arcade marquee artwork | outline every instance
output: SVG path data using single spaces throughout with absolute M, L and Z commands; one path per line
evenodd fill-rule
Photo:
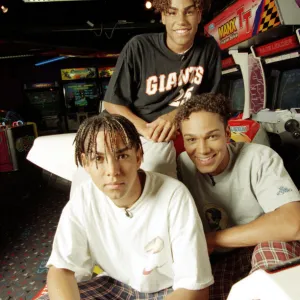
M 222 50 L 226 49 L 251 38 L 259 33 L 264 32 L 281 24 L 278 11 L 274 0 L 242 0 L 235 3 L 229 7 L 213 20 L 204 27 L 207 33 L 215 38 Z

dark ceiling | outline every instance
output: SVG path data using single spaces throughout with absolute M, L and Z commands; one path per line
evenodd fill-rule
M 119 52 L 126 42 L 133 36 L 140 33 L 151 32 L 156 32 L 164 30 L 160 22 L 160 15 L 154 13 L 154 10 L 145 10 L 145 0 L 107 0 L 54 2 L 26 3 L 21 0 L 0 0 L 0 6 L 3 5 L 8 8 L 7 14 L 0 11 L 0 56 L 2 59 L 7 56 L 24 55 L 45 55 L 54 56 L 60 54 L 89 55 L 97 56 L 101 52 Z M 211 10 L 203 15 L 203 23 L 207 22 L 233 0 L 213 0 Z M 91 22 L 95 27 L 88 26 L 87 21 Z

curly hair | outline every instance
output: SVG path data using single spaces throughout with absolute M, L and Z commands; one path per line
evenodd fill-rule
M 152 4 L 155 11 L 160 13 L 169 11 L 168 10 L 168 9 L 171 5 L 172 0 L 153 0 Z M 201 10 L 209 10 L 211 5 L 211 0 L 193 0 L 195 7 L 200 9 Z
M 228 119 L 231 117 L 231 113 L 230 102 L 226 97 L 221 94 L 205 93 L 204 94 L 196 95 L 192 96 L 190 100 L 180 107 L 179 108 L 175 118 L 175 124 L 179 127 L 183 121 L 188 119 L 190 115 L 194 112 L 204 111 L 219 114 L 226 128 L 228 123 Z
M 97 136 L 100 130 L 103 130 L 104 132 L 105 141 L 109 141 L 112 152 L 115 153 L 117 152 L 117 138 L 120 137 L 125 146 L 130 149 L 134 148 L 141 151 L 143 156 L 143 150 L 140 138 L 138 133 L 134 125 L 129 120 L 124 117 L 120 115 L 114 114 L 110 114 L 103 112 L 102 114 L 85 119 L 84 121 L 80 126 L 74 140 L 75 146 L 75 162 L 78 167 L 79 163 L 83 167 L 82 155 L 80 154 L 84 153 L 89 158 L 96 152 L 97 144 Z M 105 146 L 105 153 L 106 151 L 106 144 Z

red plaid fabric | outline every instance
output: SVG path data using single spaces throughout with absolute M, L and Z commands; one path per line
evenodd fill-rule
M 265 242 L 260 244 L 256 246 L 253 252 L 251 264 L 252 266 L 251 273 L 258 269 L 265 269 L 271 266 L 280 264 L 280 263 L 300 256 L 300 241 L 286 243 L 282 242 L 273 242 Z
M 300 257 L 300 241 L 286 243 L 284 242 L 266 242 L 258 244 L 256 247 L 243 248 L 237 249 L 231 252 L 217 255 L 212 255 L 211 260 L 215 283 L 210 288 L 210 300 L 226 300 L 233 284 L 234 284 L 251 273 L 258 269 L 265 269 L 272 266 L 280 264 L 280 263 L 293 258 Z
M 169 294 L 173 291 L 172 288 L 170 288 L 154 293 L 141 293 L 135 290 L 129 286 L 118 281 L 110 277 L 106 276 L 100 276 L 94 278 L 91 280 L 79 283 L 80 296 L 81 300 L 95 300 L 99 299 L 104 300 L 118 299 L 127 300 L 132 300 L 136 299 L 141 300 L 162 300 Z M 48 300 L 49 298 L 48 293 L 38 298 L 40 300 Z

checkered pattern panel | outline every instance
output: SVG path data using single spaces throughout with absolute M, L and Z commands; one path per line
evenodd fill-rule
M 259 33 L 264 32 L 268 30 L 281 24 L 278 11 L 276 6 L 275 4 L 275 0 L 265 0 L 265 4 L 261 22 L 259 28 Z

